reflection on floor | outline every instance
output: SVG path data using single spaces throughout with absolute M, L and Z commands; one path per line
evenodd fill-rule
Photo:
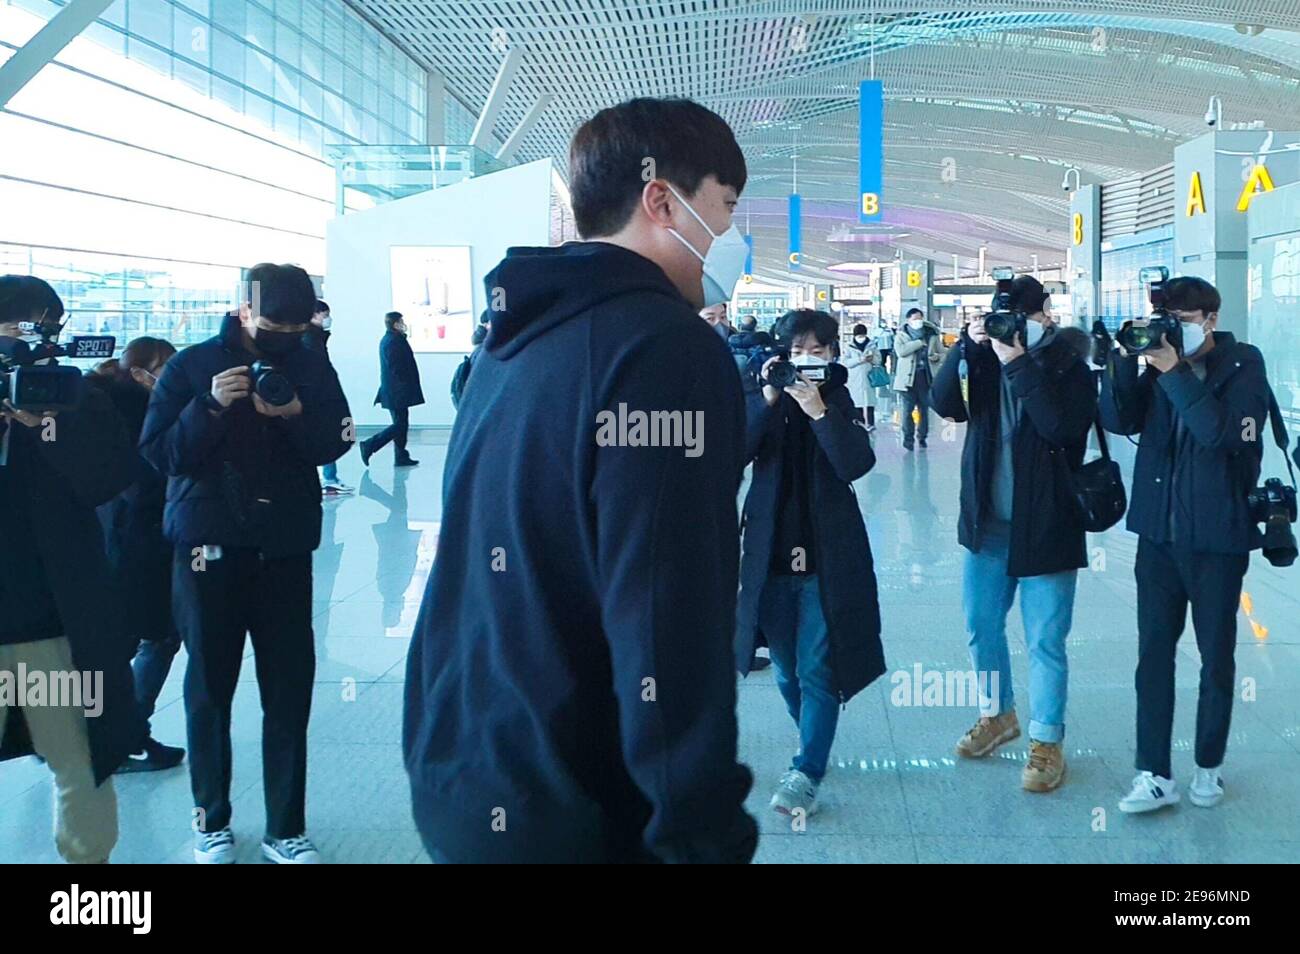
M 1048 796 L 1020 791 L 1021 741 L 983 762 L 956 761 L 952 746 L 974 718 L 971 708 L 894 706 L 889 675 L 854 699 L 843 713 L 820 811 L 801 833 L 766 807 L 771 788 L 787 764 L 797 739 L 768 669 L 743 681 L 739 695 L 741 754 L 757 776 L 749 805 L 763 832 L 757 860 L 768 862 L 1228 862 L 1300 860 L 1300 608 L 1294 570 L 1274 570 L 1256 555 L 1247 582 L 1253 620 L 1268 631 L 1261 639 L 1244 613 L 1239 618 L 1237 662 L 1239 690 L 1225 772 L 1228 796 L 1216 810 L 1197 809 L 1187 802 L 1153 816 L 1123 816 L 1115 807 L 1132 776 L 1135 538 L 1118 529 L 1091 539 L 1094 566 L 1080 575 L 1073 633 L 1067 743 L 1070 776 L 1061 790 Z M 444 445 L 420 446 L 421 467 L 395 473 L 386 454 L 364 477 L 354 454 L 340 464 L 344 480 L 360 486 L 357 496 L 327 503 L 324 543 L 316 557 L 315 629 L 319 660 L 311 733 L 308 815 L 311 833 L 330 863 L 424 861 L 411 819 L 398 742 L 405 652 L 437 541 Z M 961 551 L 955 540 L 961 429 L 935 426 L 929 449 L 906 454 L 884 412 L 875 440 L 880 463 L 857 487 L 876 557 L 890 672 L 968 669 L 960 609 Z M 188 776 L 180 768 L 167 774 L 116 778 L 122 832 L 115 862 L 190 861 Z M 28 758 L 0 764 L 0 862 L 57 861 L 50 834 L 50 785 L 45 767 Z M 235 704 L 233 806 L 241 861 L 254 863 L 264 820 L 260 779 L 259 706 L 252 665 L 246 662 Z M 1190 775 L 1198 658 L 1190 631 L 1180 643 L 1174 774 Z M 159 740 L 183 744 L 182 653 L 165 690 L 153 725 Z M 1017 608 L 1009 621 L 1017 695 L 1024 703 L 1025 652 Z

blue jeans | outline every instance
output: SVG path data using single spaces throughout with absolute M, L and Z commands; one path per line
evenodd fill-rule
M 1007 575 L 1009 526 L 997 523 L 985 530 L 979 553 L 966 552 L 963 571 L 963 607 L 972 664 L 982 687 L 991 686 L 996 675 L 998 699 L 981 699 L 981 715 L 994 716 L 1014 708 L 1010 659 L 1005 628 L 1006 619 L 1018 587 L 1029 660 L 1030 739 L 1057 744 L 1064 739 L 1067 696 L 1068 666 L 1065 643 L 1071 627 L 1077 570 L 1017 579 Z
M 800 750 L 792 761 L 792 767 L 819 783 L 825 774 L 839 715 L 839 700 L 834 688 L 828 628 L 821 609 L 818 579 L 815 575 L 789 576 L 772 574 L 767 578 L 760 601 L 758 623 L 768 642 L 778 687 L 800 732 Z
M 337 462 L 330 462 L 322 466 L 322 477 L 324 482 L 328 483 L 337 482 L 338 478 Z

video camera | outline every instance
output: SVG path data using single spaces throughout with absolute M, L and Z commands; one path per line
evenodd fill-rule
M 984 328 L 989 337 L 1008 345 L 1013 345 L 1018 333 L 1023 344 L 1027 340 L 1026 327 L 1028 317 L 1023 311 L 1014 308 L 1012 297 L 1012 283 L 1014 279 L 1014 270 L 1010 267 L 993 268 L 992 275 L 996 282 L 996 288 L 990 311 L 983 316 Z
M 66 348 L 56 342 L 64 324 L 43 319 L 37 323 L 21 323 L 20 328 L 40 335 L 41 341 L 33 346 L 20 339 L 0 337 L 0 400 L 7 399 L 19 410 L 34 411 L 58 411 L 75 409 L 80 403 L 83 385 L 83 374 L 77 367 L 59 365 L 58 358 L 89 359 L 111 359 L 115 349 L 115 339 L 111 336 L 79 336 L 71 338 Z
M 1182 354 L 1182 333 L 1180 320 L 1166 309 L 1165 285 L 1168 280 L 1168 270 L 1163 265 L 1141 269 L 1138 279 L 1148 286 L 1148 295 L 1152 310 L 1151 315 L 1140 324 L 1133 320 L 1126 321 L 1115 336 L 1117 342 L 1130 354 L 1139 354 L 1160 347 L 1162 339 L 1172 345 L 1178 353 Z

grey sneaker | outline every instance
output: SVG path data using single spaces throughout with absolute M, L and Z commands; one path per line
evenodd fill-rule
M 1195 770 L 1194 776 L 1188 790 L 1189 800 L 1198 807 L 1209 808 L 1216 806 L 1222 799 L 1224 795 L 1224 784 L 1219 769 L 1206 769 L 1198 766 Z
M 811 778 L 801 771 L 791 769 L 782 775 L 776 791 L 772 797 L 770 805 L 778 813 L 790 815 L 797 810 L 802 810 L 805 817 L 815 814 L 818 809 L 817 794 L 818 785 Z
M 277 839 L 265 838 L 261 845 L 263 857 L 276 864 L 321 864 L 320 854 L 308 837 L 304 834 L 285 839 Z
M 231 864 L 235 862 L 235 843 L 232 829 L 228 826 L 215 832 L 195 832 L 193 855 L 196 864 Z

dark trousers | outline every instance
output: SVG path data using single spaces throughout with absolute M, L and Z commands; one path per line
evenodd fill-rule
M 214 832 L 230 824 L 231 745 L 230 730 L 232 700 L 237 686 L 246 633 L 251 637 L 262 708 L 262 761 L 268 837 L 283 838 L 304 834 L 307 731 L 315 670 L 315 657 L 311 619 L 312 563 L 310 554 L 267 560 L 255 549 L 226 548 L 221 558 L 208 561 L 196 570 L 190 548 L 178 548 L 174 565 L 173 592 L 175 614 L 189 657 L 184 686 L 192 790 L 196 808 L 203 813 L 194 822 L 203 831 Z
M 156 708 L 157 699 L 170 672 L 172 662 L 181 645 L 180 635 L 174 630 L 154 637 L 141 639 L 132 663 L 136 701 L 145 725 L 145 740 L 150 736 L 149 722 Z
M 930 377 L 918 369 L 910 389 L 902 393 L 902 432 L 904 445 L 912 445 L 914 434 L 923 443 L 928 438 Z M 919 408 L 920 416 L 919 427 L 913 420 L 913 412 L 914 408 Z M 923 360 L 923 356 L 917 360 Z
M 409 408 L 394 408 L 389 411 L 392 420 L 392 424 L 367 440 L 368 453 L 373 454 L 377 452 L 390 442 L 394 443 L 396 459 L 401 460 L 407 456 L 407 441 L 409 426 Z
M 1195 762 L 1202 768 L 1217 768 L 1222 764 L 1227 744 L 1235 686 L 1236 619 L 1243 579 L 1249 560 L 1249 554 L 1192 553 L 1142 537 L 1135 562 L 1138 603 L 1139 659 L 1135 677 L 1137 701 L 1137 738 L 1136 769 L 1172 778 L 1170 757 L 1174 704 L 1175 655 L 1177 643 L 1184 629 L 1189 602 L 1201 663 L 1195 742 Z

